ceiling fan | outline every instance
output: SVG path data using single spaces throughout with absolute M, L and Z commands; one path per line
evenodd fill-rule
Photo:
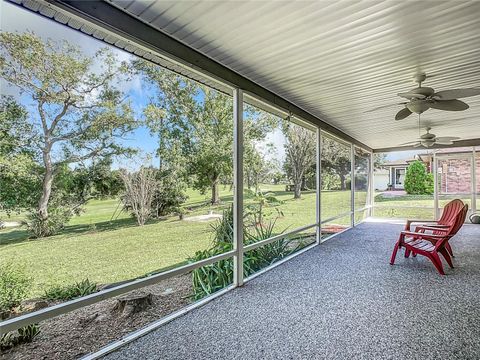
M 458 137 L 436 137 L 436 135 L 429 132 L 432 129 L 429 127 L 426 128 L 426 133 L 420 136 L 418 140 L 401 144 L 401 146 L 405 145 L 409 145 L 414 147 L 418 147 L 422 146 L 428 148 L 436 144 L 439 145 L 453 145 L 455 140 L 456 141 L 461 139 Z
M 458 99 L 473 96 L 480 95 L 480 89 L 475 88 L 455 89 L 436 92 L 433 88 L 420 86 L 427 77 L 426 73 L 419 73 L 414 76 L 415 82 L 418 82 L 418 87 L 404 93 L 400 93 L 397 95 L 409 100 L 406 102 L 399 103 L 396 105 L 402 105 L 405 107 L 397 113 L 394 120 L 400 120 L 404 119 L 413 113 L 420 114 L 431 108 L 440 110 L 451 111 L 462 111 L 468 109 L 469 105 Z M 371 110 L 372 111 L 385 107 L 384 106 Z

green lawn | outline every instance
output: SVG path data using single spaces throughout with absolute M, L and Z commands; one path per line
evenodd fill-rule
M 35 280 L 31 296 L 41 295 L 45 289 L 54 285 L 66 285 L 86 278 L 99 283 L 110 283 L 138 277 L 157 270 L 182 263 L 197 251 L 208 247 L 212 241 L 211 228 L 212 222 L 200 222 L 180 221 L 177 216 L 171 216 L 163 220 L 152 221 L 143 227 L 138 227 L 133 219 L 127 214 L 119 211 L 117 199 L 90 201 L 85 207 L 85 213 L 73 218 L 62 234 L 47 238 L 30 240 L 25 229 L 19 228 L 0 231 L 0 258 L 4 261 L 10 261 L 24 265 L 28 273 Z M 284 215 L 277 220 L 276 228 L 279 232 L 285 229 L 291 229 L 315 222 L 315 191 L 305 192 L 301 200 L 292 200 L 292 193 L 283 192 L 284 186 L 265 186 L 264 191 L 275 191 L 276 196 L 284 202 L 280 207 Z M 210 209 L 219 214 L 232 200 L 232 194 L 229 188 L 221 188 L 222 204 L 217 206 L 208 205 L 208 196 L 189 190 L 189 198 L 184 208 L 188 209 L 187 217 L 203 214 L 207 214 Z M 252 199 L 246 199 L 246 205 L 251 204 Z
M 41 295 L 45 289 L 54 285 L 67 285 L 86 278 L 99 283 L 110 283 L 134 278 L 155 271 L 183 263 L 198 250 L 207 248 L 211 243 L 212 238 L 211 229 L 212 221 L 202 222 L 180 221 L 177 216 L 171 216 L 163 220 L 152 221 L 143 227 L 136 226 L 136 222 L 128 214 L 120 212 L 118 199 L 90 201 L 81 215 L 73 218 L 62 234 L 43 239 L 29 240 L 27 232 L 22 228 L 0 230 L 0 258 L 4 261 L 9 261 L 22 264 L 35 281 L 31 296 Z M 278 207 L 282 214 L 277 218 L 276 229 L 278 233 L 285 230 L 289 230 L 315 222 L 315 191 L 303 192 L 301 200 L 294 200 L 291 192 L 284 192 L 284 185 L 263 185 L 263 192 L 274 192 L 275 196 L 284 202 Z M 208 197 L 192 190 L 188 192 L 189 198 L 184 206 L 187 210 L 187 217 L 206 214 L 211 210 L 218 214 L 232 203 L 232 194 L 229 186 L 221 189 L 222 204 L 215 206 L 208 205 Z M 350 191 L 322 191 L 322 218 L 327 219 L 350 209 Z M 395 205 L 428 206 L 429 199 L 409 199 L 384 200 L 376 204 L 383 206 Z M 341 219 L 330 221 L 334 225 L 349 225 L 350 215 Z M 358 192 L 356 198 L 358 204 L 364 204 L 366 193 Z M 247 197 L 244 202 L 246 206 L 252 203 L 252 199 Z M 271 214 L 270 218 L 278 216 L 271 209 L 267 209 Z M 359 221 L 363 214 L 359 212 L 356 217 Z M 381 215 L 381 210 L 377 210 L 375 215 Z M 386 210 L 385 215 L 392 215 Z M 313 233 L 314 229 L 307 231 Z

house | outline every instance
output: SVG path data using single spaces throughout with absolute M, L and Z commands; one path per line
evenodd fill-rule
M 437 162 L 437 174 L 440 194 L 471 194 L 471 183 L 473 178 L 472 169 L 473 165 L 471 148 L 458 148 L 456 149 L 439 149 L 435 151 Z M 434 157 L 432 152 L 417 154 L 410 158 L 390 161 L 385 162 L 380 168 L 375 170 L 374 177 L 374 185 L 376 190 L 403 190 L 406 171 L 410 163 L 416 160 L 422 161 L 425 165 L 427 172 L 432 173 Z M 480 158 L 476 157 L 476 177 L 480 176 Z M 480 185 L 477 185 L 477 193 L 480 192 Z
M 425 164 L 427 171 L 431 172 L 433 157 L 427 153 L 425 154 L 417 154 L 410 158 L 388 161 L 383 164 L 380 168 L 375 170 L 374 179 L 375 190 L 403 190 L 406 170 L 411 162 L 419 160 Z

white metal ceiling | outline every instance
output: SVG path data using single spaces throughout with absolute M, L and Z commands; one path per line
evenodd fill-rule
M 480 87 L 480 2 L 454 0 L 392 1 L 146 1 L 112 0 L 116 6 L 163 31 L 330 123 L 348 134 L 374 148 L 392 147 L 414 139 L 418 134 L 417 119 L 413 116 L 396 123 L 394 116 L 401 106 L 366 114 L 367 110 L 401 100 L 396 94 L 415 87 L 412 78 L 416 71 L 423 71 L 432 76 L 423 84 L 439 90 L 463 87 Z M 463 112 L 448 112 L 430 109 L 422 116 L 422 120 L 433 127 L 432 132 L 439 136 L 459 136 L 465 139 L 480 138 L 480 97 L 464 99 L 472 108 Z

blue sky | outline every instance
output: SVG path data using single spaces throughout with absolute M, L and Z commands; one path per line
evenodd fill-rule
M 55 40 L 66 40 L 71 43 L 79 46 L 86 55 L 92 55 L 99 49 L 103 47 L 109 47 L 117 56 L 120 61 L 133 59 L 132 55 L 86 35 L 14 5 L 1 0 L 0 4 L 1 16 L 1 27 L 3 31 L 16 31 L 20 32 L 31 31 L 44 39 L 51 38 Z M 142 118 L 142 110 L 149 101 L 149 93 L 138 76 L 134 76 L 130 81 L 120 83 L 119 87 L 128 95 L 137 118 Z M 158 160 L 155 156 L 158 140 L 156 136 L 152 136 L 147 128 L 140 126 L 123 144 L 140 149 L 145 155 L 149 155 L 153 164 L 158 164 Z M 284 159 L 284 137 L 279 129 L 268 135 L 264 143 L 273 143 L 277 150 L 276 157 L 280 159 Z M 25 96 L 20 97 L 17 89 L 7 86 L 4 82 L 0 82 L 1 91 L 14 96 L 26 106 L 32 107 Z M 388 155 L 388 159 L 392 160 L 409 158 L 420 151 L 394 152 Z M 115 166 L 128 166 L 120 160 Z M 259 148 L 263 148 L 263 144 L 259 144 Z M 34 116 L 35 110 L 30 113 Z
M 55 22 L 6 2 L 1 1 L 1 25 L 2 31 L 20 32 L 31 31 L 45 39 L 50 38 L 54 40 L 66 40 L 73 44 L 78 45 L 86 55 L 92 55 L 99 49 L 103 47 L 109 47 L 117 56 L 120 61 L 133 59 L 133 57 L 128 53 L 108 45 L 93 38 Z M 149 100 L 148 94 L 146 94 L 139 77 L 135 76 L 129 81 L 120 83 L 119 87 L 128 95 L 137 118 L 141 118 L 143 109 Z M 153 163 L 158 163 L 154 156 L 157 147 L 158 139 L 150 134 L 148 129 L 144 127 L 140 127 L 125 140 L 122 142 L 126 145 L 141 149 L 145 155 L 151 155 Z M 0 83 L 2 94 L 7 94 L 15 96 L 21 103 L 31 109 L 32 105 L 30 99 L 26 95 L 21 96 L 17 88 L 8 85 L 4 82 Z M 30 111 L 30 115 L 33 121 L 35 121 L 35 111 Z

